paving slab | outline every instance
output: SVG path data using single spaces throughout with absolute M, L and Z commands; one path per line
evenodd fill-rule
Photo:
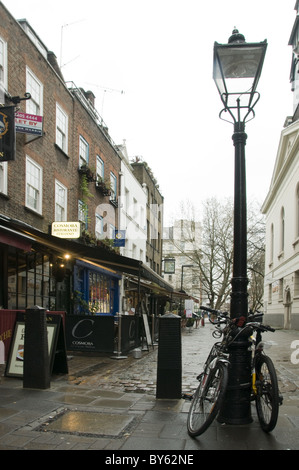
M 51 431 L 60 432 L 102 436 L 113 437 L 119 436 L 134 419 L 134 416 L 125 414 L 106 413 L 72 410 L 65 410 L 65 412 L 52 421 L 47 424 L 47 432 Z
M 136 359 L 130 355 L 125 359 L 117 361 L 103 355 L 74 354 L 68 358 L 69 373 L 51 376 L 51 387 L 47 390 L 23 389 L 22 380 L 0 376 L 0 450 L 101 450 L 108 452 L 133 452 L 143 451 L 188 452 L 197 457 L 200 450 L 299 450 L 299 365 L 291 361 L 293 341 L 299 340 L 299 332 L 282 330 L 273 334 L 274 343 L 268 353 L 272 358 L 277 369 L 280 387 L 284 398 L 276 428 L 269 434 L 265 434 L 260 428 L 253 403 L 252 409 L 253 423 L 245 426 L 225 426 L 215 421 L 203 435 L 193 439 L 188 435 L 186 424 L 190 402 L 183 399 L 156 399 L 156 394 L 158 346 L 142 353 L 142 358 Z M 213 327 L 207 325 L 187 332 L 182 330 L 182 393 L 191 393 L 197 386 L 197 376 L 201 371 L 211 345 L 215 342 L 211 335 Z

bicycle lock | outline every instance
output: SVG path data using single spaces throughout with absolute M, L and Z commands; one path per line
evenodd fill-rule
M 246 321 L 248 315 L 247 240 L 246 174 L 245 149 L 247 136 L 245 132 L 245 123 L 253 119 L 255 115 L 253 109 L 260 97 L 256 89 L 261 73 L 267 46 L 267 41 L 256 43 L 246 43 L 244 36 L 234 29 L 232 35 L 229 39 L 228 44 L 214 44 L 214 56 L 213 77 L 224 106 L 218 117 L 234 125 L 234 133 L 232 137 L 235 149 L 234 212 L 234 251 L 230 317 Z M 218 421 L 229 424 L 246 424 L 252 421 L 250 405 L 251 377 L 251 355 L 249 350 L 249 335 L 239 336 L 231 346 L 229 352 L 229 358 L 230 362 L 228 388 L 219 414 Z M 229 119 L 224 119 L 223 113 L 227 113 Z M 235 85 L 240 86 L 241 91 L 235 89 Z

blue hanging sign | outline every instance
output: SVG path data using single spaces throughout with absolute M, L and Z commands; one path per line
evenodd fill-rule
M 114 242 L 114 246 L 119 247 L 124 247 L 125 245 L 126 231 L 124 230 L 115 230 Z

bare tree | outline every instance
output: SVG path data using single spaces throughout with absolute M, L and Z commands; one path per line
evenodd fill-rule
M 253 202 L 249 206 L 247 212 L 248 212 L 247 221 L 248 228 L 247 245 L 247 263 L 249 284 L 248 288 L 249 298 L 249 306 L 254 312 L 263 306 L 264 282 L 265 247 L 265 224 L 264 217 L 260 211 L 260 204 Z
M 184 233 L 185 241 L 193 244 L 193 249 L 188 251 L 189 260 L 199 268 L 202 298 L 207 300 L 213 309 L 227 308 L 230 301 L 231 283 L 233 264 L 233 201 L 229 199 L 220 201 L 215 198 L 210 198 L 203 203 L 200 244 L 194 237 L 192 230 Z M 248 289 L 249 297 L 249 306 L 254 310 L 262 306 L 264 266 L 264 247 L 265 225 L 256 202 L 248 207 L 248 220 L 247 224 L 248 236 L 248 271 L 249 285 Z M 187 212 L 189 216 L 194 213 L 189 206 Z M 174 241 L 177 251 L 180 251 L 180 245 Z M 180 210 L 184 211 L 183 204 Z

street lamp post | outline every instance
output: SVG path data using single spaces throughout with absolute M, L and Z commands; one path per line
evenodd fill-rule
M 234 228 L 234 249 L 233 270 L 230 312 L 230 317 L 237 322 L 246 321 L 248 312 L 247 273 L 247 224 L 245 148 L 247 136 L 245 132 L 245 123 L 254 118 L 255 114 L 253 109 L 258 101 L 260 96 L 256 89 L 260 76 L 267 47 L 267 41 L 256 43 L 246 43 L 244 36 L 235 28 L 227 44 L 214 43 L 214 60 L 213 77 L 221 98 L 224 107 L 220 113 L 220 118 L 234 124 L 234 132 L 232 137 L 235 149 Z M 249 344 L 248 336 L 239 336 L 230 348 L 230 366 L 228 387 L 218 420 L 230 424 L 244 424 L 252 422 L 250 408 L 251 378 L 251 354 L 248 350 Z M 236 89 L 236 85 L 241 88 Z

